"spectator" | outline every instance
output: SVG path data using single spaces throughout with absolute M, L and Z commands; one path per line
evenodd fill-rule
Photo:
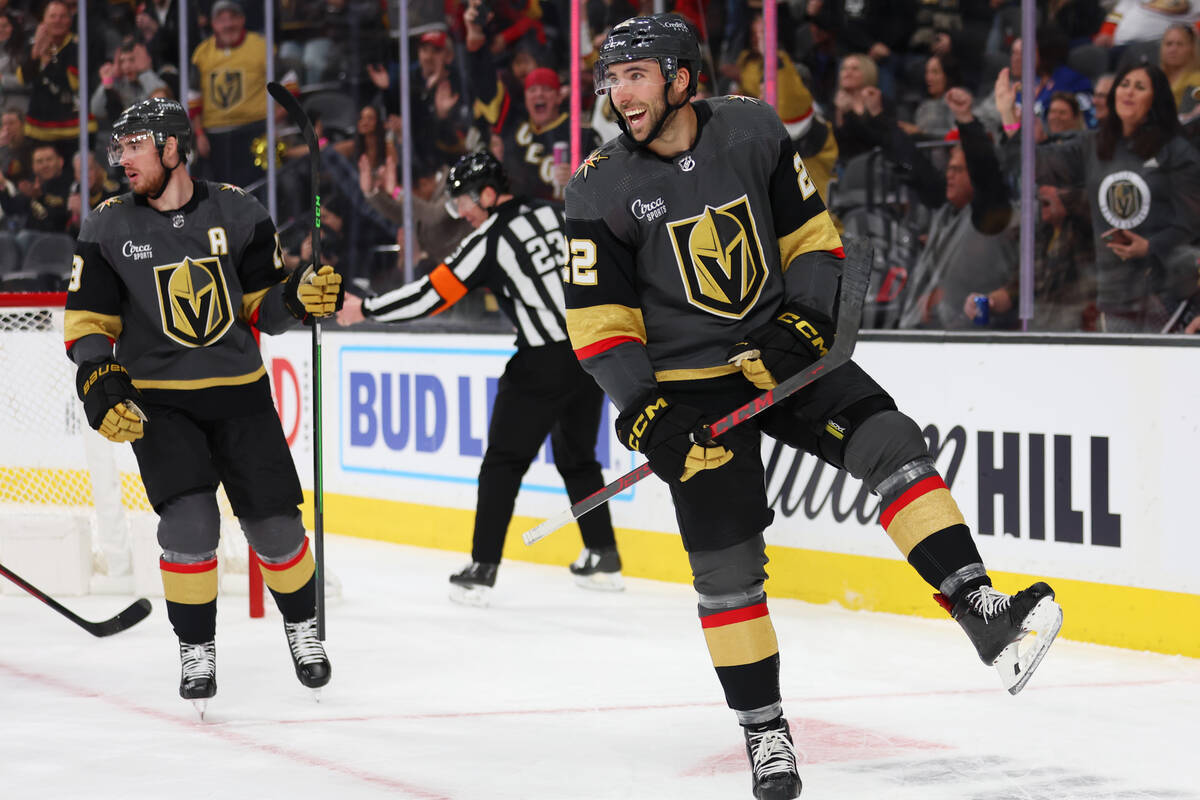
M 955 127 L 955 119 L 944 99 L 947 91 L 952 87 L 961 85 L 961 77 L 957 60 L 951 55 L 938 55 L 934 54 L 927 59 L 925 69 L 925 83 L 927 96 L 916 108 L 912 122 L 899 121 L 898 125 L 907 135 L 937 139 L 941 139 Z
M 44 6 L 42 18 L 21 68 L 20 78 L 30 89 L 30 99 L 25 122 L 25 135 L 35 142 L 43 142 L 56 146 L 64 157 L 75 151 L 79 135 L 80 104 L 78 96 L 78 46 L 71 29 L 72 21 L 68 4 L 62 0 L 51 0 Z M 96 123 L 89 113 L 87 123 L 89 132 L 96 133 Z
M 137 48 L 141 45 L 134 39 L 128 38 L 118 47 L 114 61 L 102 64 L 99 71 L 100 84 L 93 93 L 90 105 L 92 113 L 103 128 L 107 129 L 116 118 L 127 108 L 152 96 L 166 97 L 169 93 L 168 85 L 151 69 L 146 68 L 145 62 L 139 63 Z
M 168 83 L 174 96 L 179 98 L 179 69 L 186 59 L 181 59 L 179 51 L 179 0 L 146 0 L 138 5 L 135 20 L 138 37 L 145 43 L 155 71 Z M 188 42 L 194 48 L 201 35 L 197 12 L 198 3 L 188 2 Z
M 32 179 L 32 143 L 25 135 L 25 120 L 22 111 L 10 109 L 0 113 L 0 173 L 15 184 Z
M 1046 116 L 1046 131 L 1051 139 L 1075 135 L 1086 129 L 1081 111 L 1076 96 L 1068 92 L 1057 92 L 1051 97 Z
M 20 74 L 20 68 L 25 55 L 26 37 L 19 18 L 11 9 L 0 10 L 0 96 L 3 107 L 24 109 L 28 101 L 28 94 Z
M 1090 79 L 1066 65 L 1068 46 L 1065 34 L 1058 29 L 1048 28 L 1037 31 L 1037 51 L 1034 59 L 1037 82 L 1034 93 L 1034 114 L 1044 123 L 1051 96 L 1058 91 L 1075 93 L 1088 127 L 1095 127 L 1095 121 L 1091 100 L 1093 88 Z M 1017 96 L 1017 104 L 1021 104 L 1023 85 Z M 1019 46 L 1014 42 L 1014 53 Z
M 395 158 L 395 149 L 388 140 L 388 132 L 380 120 L 380 111 L 375 105 L 367 104 L 360 109 L 356 126 L 355 137 L 334 143 L 333 149 L 354 164 L 364 157 L 373 171 L 381 168 L 389 156 Z M 415 135 L 421 132 L 414 130 Z
M 1101 128 L 1084 136 L 1038 148 L 1037 160 L 1038 184 L 1084 188 L 1090 206 L 1097 257 L 1097 299 L 1101 330 L 1108 332 L 1155 332 L 1161 329 L 1178 298 L 1169 296 L 1169 288 L 1175 281 L 1167 266 L 1176 249 L 1200 238 L 1200 156 L 1182 135 L 1169 84 L 1162 70 L 1151 64 L 1128 65 L 1118 73 L 1108 97 L 1110 112 Z M 1008 125 L 1016 124 L 1011 88 L 997 85 L 996 96 Z M 1010 137 L 1008 147 L 1016 147 L 1019 136 Z
M 788 54 L 781 49 L 777 54 L 777 111 L 806 166 L 810 177 L 823 200 L 827 201 L 829 185 L 838 156 L 838 146 L 830 123 L 817 114 L 811 94 Z M 756 15 L 751 23 L 751 47 L 739 54 L 735 67 L 741 93 L 751 97 L 763 99 L 764 57 L 764 25 L 761 15 Z
M 1104 47 L 1124 47 L 1137 42 L 1160 40 L 1172 23 L 1184 23 L 1190 25 L 1200 21 L 1200 4 L 1192 0 L 1176 0 L 1172 2 L 1146 2 L 1142 0 L 1117 0 L 1094 39 L 1095 43 Z
M 834 98 L 834 132 L 842 161 L 847 161 L 880 145 L 893 127 L 891 123 L 892 115 L 885 112 L 883 95 L 877 87 L 877 69 L 874 62 L 865 54 L 855 53 L 846 56 L 841 63 L 837 93 Z
M 449 215 L 447 203 L 450 199 L 443 169 L 427 161 L 415 160 L 412 166 L 413 190 L 406 192 L 399 184 L 398 165 L 393 161 L 382 169 L 382 180 L 375 180 L 363 162 L 359 162 L 361 187 L 368 203 L 377 211 L 399 227 L 404 221 L 404 202 L 411 202 L 417 249 L 413 259 L 416 275 L 424 275 L 448 257 L 472 228 L 468 220 Z M 403 271 L 404 253 L 399 251 L 396 269 L 382 275 L 372 276 L 371 285 L 378 292 L 389 291 L 405 283 Z M 403 227 L 397 230 L 397 242 L 402 248 L 404 244 Z
M 489 149 L 503 164 L 514 194 L 562 203 L 564 189 L 572 171 L 570 163 L 554 164 L 554 144 L 570 142 L 569 115 L 560 109 L 564 96 L 558 74 L 548 67 L 539 67 L 526 74 L 523 83 L 523 105 L 506 87 L 498 75 L 479 16 L 480 0 L 472 0 L 463 17 L 468 32 L 466 44 L 469 75 L 476 100 L 474 108 L 476 116 L 490 127 Z M 581 153 L 588 153 L 598 145 L 590 129 L 583 129 Z
M 960 87 L 949 91 L 946 101 L 954 112 L 960 141 L 951 151 L 945 177 L 945 202 L 933 215 L 925 247 L 904 288 L 899 326 L 905 328 L 963 329 L 971 326 L 971 320 L 962 313 L 969 292 L 987 293 L 1009 285 L 1016 275 L 1018 256 L 1012 234 L 1020 218 L 1013 211 L 1008 191 L 991 143 L 982 125 L 971 115 L 971 95 Z M 1008 327 L 1013 315 L 998 312 L 990 316 L 989 325 L 994 328 Z
M 279 46 L 279 61 L 302 77 L 303 83 L 307 85 L 323 82 L 329 72 L 335 43 L 330 37 L 325 18 L 327 5 L 325 0 L 289 0 L 281 4 L 281 42 Z
M 69 218 L 68 199 L 71 193 L 71 178 L 63 172 L 64 162 L 57 149 L 51 144 L 41 143 L 33 148 L 33 177 L 28 194 L 31 208 L 26 230 L 18 234 L 18 242 L 24 251 L 34 236 L 31 232 L 66 233 Z
M 121 193 L 122 185 L 110 177 L 95 157 L 94 152 L 89 151 L 88 182 L 89 186 L 87 206 L 91 210 L 105 200 Z M 67 203 L 69 217 L 68 224 L 68 231 L 74 238 L 78 236 L 82 216 L 81 163 L 79 152 L 73 156 L 73 168 L 74 180 L 70 187 Z
M 199 120 L 194 120 L 196 153 L 207 161 L 207 171 L 215 179 L 243 187 L 262 177 L 262 170 L 253 164 L 252 141 L 264 133 L 267 107 L 266 78 L 266 43 L 262 36 L 246 30 L 244 10 L 236 0 L 216 0 L 211 11 L 213 35 L 196 46 L 191 60 L 196 69 L 200 96 Z
M 839 44 L 849 50 L 866 54 L 876 65 L 880 89 L 887 97 L 895 96 L 896 75 L 909 38 L 913 33 L 917 4 L 909 0 L 863 0 L 847 2 L 843 0 L 813 0 L 806 4 L 806 10 L 818 26 L 832 34 Z
M 1181 104 L 1185 94 L 1189 89 L 1200 86 L 1200 56 L 1197 51 L 1197 33 L 1193 26 L 1181 24 L 1172 24 L 1161 39 L 1159 65 L 1168 79 L 1177 109 Z

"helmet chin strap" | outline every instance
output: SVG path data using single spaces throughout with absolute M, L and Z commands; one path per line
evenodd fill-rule
M 162 150 L 160 148 L 159 153 L 160 164 L 164 172 L 163 180 L 156 192 L 146 194 L 150 199 L 157 200 L 164 194 L 172 174 L 175 170 L 181 167 L 183 163 L 183 159 L 179 159 L 175 167 L 169 168 L 167 167 L 163 158 Z

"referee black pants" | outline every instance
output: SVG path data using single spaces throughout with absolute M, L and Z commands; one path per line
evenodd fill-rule
M 479 487 L 473 538 L 472 559 L 482 563 L 499 563 L 520 482 L 549 433 L 555 465 L 563 480 L 572 504 L 603 488 L 604 482 L 594 449 L 605 396 L 590 376 L 580 366 L 568 342 L 530 348 L 519 348 L 509 361 L 499 382 L 488 434 L 488 442 L 478 480 Z M 608 507 L 603 505 L 579 520 L 584 545 L 592 549 L 613 546 L 615 542 Z

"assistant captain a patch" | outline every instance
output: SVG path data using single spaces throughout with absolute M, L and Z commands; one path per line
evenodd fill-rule
M 218 257 L 199 259 L 185 258 L 183 262 L 154 267 L 163 330 L 170 338 L 187 347 L 204 347 L 220 339 L 233 322 L 232 306 Z

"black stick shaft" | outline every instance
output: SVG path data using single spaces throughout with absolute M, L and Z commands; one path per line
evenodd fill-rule
M 853 256 L 848 251 L 842 280 L 837 329 L 833 348 L 816 362 L 745 404 L 706 426 L 706 436 L 696 437 L 709 440 L 724 433 L 783 400 L 849 360 L 855 347 L 871 266 L 871 252 L 868 246 L 855 246 Z M 644 463 L 562 512 L 523 534 L 525 545 L 532 545 L 564 525 L 588 513 L 651 474 L 649 463 Z
M 141 598 L 114 617 L 100 622 L 93 622 L 82 618 L 0 563 L 0 574 L 69 620 L 93 635 L 99 637 L 108 636 L 122 631 L 138 623 L 150 613 L 151 606 L 148 600 Z
M 311 321 L 312 339 L 313 452 L 314 466 L 314 535 L 316 570 L 316 605 L 318 638 L 323 641 L 326 637 L 324 540 L 323 535 L 323 460 L 321 327 L 320 320 L 314 317 Z M 285 110 L 292 122 L 300 129 L 309 152 L 310 168 L 310 191 L 313 212 L 311 242 L 314 269 L 321 268 L 321 205 L 319 181 L 320 169 L 319 146 L 311 120 L 298 102 L 282 84 L 272 81 L 267 87 L 270 94 Z

